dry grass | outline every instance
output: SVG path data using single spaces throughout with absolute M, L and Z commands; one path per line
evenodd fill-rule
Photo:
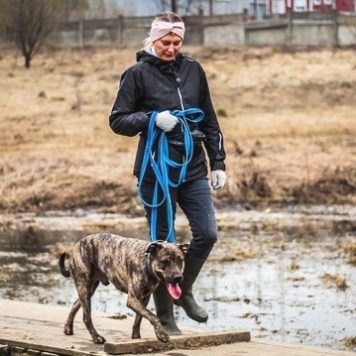
M 349 336 L 351 337 L 346 337 L 344 340 L 344 342 L 345 346 L 351 349 L 353 350 L 351 351 L 356 351 L 356 336 Z
M 347 262 L 352 265 L 356 265 L 356 243 L 352 243 L 350 242 L 344 247 L 344 251 L 347 257 Z
M 324 50 L 285 52 L 278 48 L 259 49 L 237 48 L 185 48 L 185 52 L 197 58 L 206 70 L 216 110 L 221 113 L 220 119 L 228 155 L 227 164 L 228 183 L 226 188 L 215 195 L 218 205 L 238 202 L 255 204 L 283 202 L 356 203 L 356 127 L 355 122 L 356 56 L 353 50 Z M 31 70 L 23 69 L 22 58 L 11 51 L 4 51 L 0 58 L 0 79 L 2 91 L 0 98 L 1 111 L 0 132 L 0 210 L 5 211 L 20 211 L 85 207 L 93 206 L 133 213 L 139 210 L 136 195 L 136 182 L 131 175 L 137 139 L 116 136 L 108 127 L 108 117 L 115 97 L 120 74 L 129 65 L 134 63 L 135 49 L 115 49 L 93 49 L 82 51 L 68 50 L 45 52 L 34 58 Z
M 224 253 L 222 256 L 214 255 L 210 258 L 210 261 L 217 261 L 222 263 L 227 262 L 239 261 L 243 261 L 247 259 L 252 259 L 260 257 L 260 254 L 252 249 L 251 248 L 247 249 L 241 248 L 237 248 L 232 251 L 230 249 L 229 251 Z
M 337 286 L 335 287 L 339 290 L 345 291 L 348 287 L 349 287 L 346 282 L 346 278 L 336 275 L 332 275 L 328 273 L 324 273 L 321 278 L 323 282 L 331 287 Z

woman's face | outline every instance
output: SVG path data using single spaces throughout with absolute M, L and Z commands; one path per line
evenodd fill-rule
M 174 60 L 174 59 L 181 48 L 183 43 L 183 40 L 178 36 L 174 34 L 169 34 L 154 42 L 153 45 L 155 53 L 161 60 L 165 61 L 169 61 Z

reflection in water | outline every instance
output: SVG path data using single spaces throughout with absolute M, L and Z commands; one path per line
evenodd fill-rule
M 195 286 L 196 299 L 210 312 L 207 324 L 199 324 L 186 317 L 183 310 L 177 307 L 175 313 L 179 324 L 198 326 L 216 330 L 241 329 L 250 330 L 252 336 L 274 340 L 344 349 L 343 338 L 355 336 L 356 314 L 356 267 L 347 263 L 344 246 L 356 242 L 351 232 L 355 225 L 355 215 L 339 215 L 329 211 L 327 215 L 297 211 L 288 213 L 260 213 L 256 212 L 228 214 L 227 225 L 203 270 Z M 65 305 L 69 307 L 76 298 L 76 293 L 70 280 L 64 278 L 58 273 L 57 259 L 54 255 L 56 242 L 71 244 L 86 233 L 82 230 L 70 230 L 62 231 L 58 228 L 59 220 L 55 230 L 37 229 L 11 230 L 11 234 L 0 235 L 0 298 L 15 299 L 34 302 Z M 93 308 L 108 313 L 134 315 L 126 306 L 126 296 L 111 287 L 100 286 L 93 299 Z M 328 280 L 324 276 L 342 277 L 348 287 L 344 290 L 337 287 L 332 278 Z M 341 225 L 349 228 L 340 229 Z M 153 302 L 148 306 L 153 309 Z

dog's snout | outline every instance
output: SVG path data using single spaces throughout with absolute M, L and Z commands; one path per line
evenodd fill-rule
M 173 278 L 174 283 L 181 283 L 183 280 L 183 276 L 181 275 L 174 275 Z

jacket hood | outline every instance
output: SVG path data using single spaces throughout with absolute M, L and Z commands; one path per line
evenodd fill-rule
M 137 62 L 144 62 L 149 63 L 156 66 L 160 68 L 171 67 L 179 66 L 184 56 L 179 52 L 174 60 L 168 62 L 162 60 L 151 53 L 145 50 L 144 50 L 137 52 L 136 57 Z

